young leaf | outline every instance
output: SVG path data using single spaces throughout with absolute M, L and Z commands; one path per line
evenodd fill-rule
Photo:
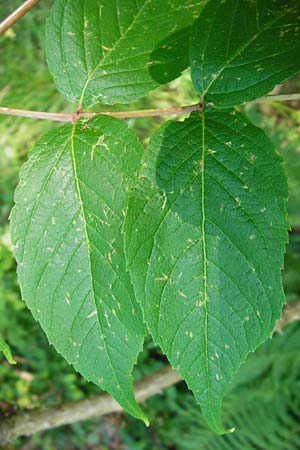
M 269 0 L 259 1 L 237 0 L 210 0 L 201 13 L 193 28 L 191 40 L 190 58 L 194 85 L 201 96 L 205 96 L 206 100 L 221 108 L 235 105 L 252 100 L 269 92 L 278 84 L 300 71 L 300 35 L 298 31 L 300 12 L 300 0 Z
M 147 420 L 135 401 L 132 386 L 132 370 L 143 344 L 144 330 L 140 309 L 136 302 L 128 273 L 125 268 L 122 229 L 127 202 L 128 190 L 133 184 L 138 172 L 142 150 L 133 132 L 122 122 L 112 118 L 101 116 L 84 123 L 69 124 L 45 136 L 35 148 L 21 172 L 20 182 L 15 195 L 16 204 L 11 217 L 11 229 L 18 266 L 18 273 L 23 297 L 35 318 L 39 321 L 46 333 L 50 342 L 81 374 L 113 395 L 123 408 L 136 417 Z
M 281 271 L 287 232 L 285 204 L 287 195 L 285 178 L 280 159 L 275 152 L 272 144 L 263 131 L 255 127 L 242 115 L 235 112 L 210 112 L 193 115 L 184 122 L 168 122 L 153 138 L 145 154 L 139 183 L 130 196 L 127 218 L 125 224 L 125 251 L 137 298 L 141 303 L 145 320 L 154 339 L 161 347 L 174 367 L 178 368 L 201 406 L 206 421 L 218 433 L 224 432 L 221 422 L 221 402 L 230 382 L 247 355 L 267 338 L 280 314 L 284 298 L 281 279 Z
M 16 364 L 16 362 L 13 357 L 11 351 L 10 347 L 9 346 L 4 339 L 3 339 L 0 334 L 0 352 L 3 352 L 4 355 L 7 360 L 10 364 Z
M 107 104 L 131 102 L 145 95 L 151 90 L 178 77 L 188 65 L 189 28 L 198 15 L 204 3 L 203 0 L 100 0 L 83 0 L 79 2 L 71 2 L 67 0 L 56 0 L 47 24 L 46 45 L 48 64 L 58 88 L 67 99 L 73 102 L 79 102 L 80 107 L 88 107 L 98 102 Z

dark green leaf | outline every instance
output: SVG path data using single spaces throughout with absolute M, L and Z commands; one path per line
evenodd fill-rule
M 125 250 L 137 298 L 141 302 L 145 320 L 154 339 L 166 354 L 172 365 L 178 369 L 195 395 L 210 426 L 218 433 L 224 432 L 221 422 L 221 402 L 230 382 L 247 355 L 266 339 L 280 315 L 282 305 L 285 300 L 282 287 L 281 274 L 287 231 L 285 206 L 287 191 L 280 158 L 275 153 L 272 143 L 262 131 L 252 125 L 243 115 L 232 111 L 195 114 L 182 123 L 168 122 L 153 138 L 145 154 L 139 184 L 131 195 L 125 229 Z
M 192 34 L 190 56 L 193 82 L 200 95 L 217 107 L 228 107 L 252 100 L 269 92 L 278 84 L 300 71 L 300 35 L 299 31 L 300 9 L 300 0 L 266 0 L 260 1 L 238 0 L 210 0 L 195 23 Z
M 68 100 L 79 103 L 80 107 L 87 107 L 99 102 L 107 104 L 131 102 L 146 95 L 149 91 L 179 76 L 188 65 L 188 56 L 189 28 L 198 15 L 204 3 L 203 0 L 98 0 L 84 0 L 77 2 L 71 2 L 67 0 L 55 0 L 47 26 L 47 54 L 49 66 L 58 88 Z

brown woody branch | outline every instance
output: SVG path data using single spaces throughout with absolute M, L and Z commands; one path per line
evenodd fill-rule
M 38 0 L 26 0 L 22 5 L 6 18 L 0 23 L 0 35 L 4 33 L 6 31 L 12 26 L 22 17 L 30 10 L 40 1 Z
M 75 402 L 69 402 L 57 407 L 52 407 L 20 412 L 15 415 L 3 420 L 0 424 L 0 446 L 5 445 L 11 440 L 21 436 L 27 436 L 45 430 L 67 424 L 70 424 L 95 417 L 98 417 L 123 410 L 120 406 L 109 394 L 103 394 L 83 400 Z M 166 388 L 180 381 L 181 378 L 178 372 L 168 367 L 166 367 L 136 383 L 135 384 L 135 395 L 138 402 L 142 402 L 153 395 L 160 393 Z
M 22 411 L 14 415 L 3 420 L 0 424 L 0 445 L 5 445 L 8 441 L 21 436 L 25 436 L 63 425 L 70 424 L 95 417 L 99 417 L 108 414 L 121 411 L 122 409 L 119 404 L 114 401 L 112 397 L 107 394 L 104 394 L 76 402 L 69 402 L 59 406 L 28 411 Z M 160 393 L 166 388 L 179 382 L 181 378 L 178 372 L 169 367 L 166 367 L 161 370 L 135 383 L 135 395 L 138 402 L 142 402 L 153 395 Z M 282 332 L 283 327 L 290 323 L 300 319 L 300 301 L 284 306 L 282 319 L 276 323 L 275 332 Z

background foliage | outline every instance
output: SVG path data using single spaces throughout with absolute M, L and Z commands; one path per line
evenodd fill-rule
M 230 402 L 225 402 L 226 425 L 237 427 L 236 433 L 223 437 L 215 437 L 204 425 L 198 407 L 183 383 L 169 389 L 162 396 L 150 399 L 144 407 L 152 423 L 149 429 L 128 416 L 116 415 L 54 430 L 26 439 L 20 439 L 9 448 L 50 449 L 163 449 L 261 449 L 292 450 L 300 448 L 299 420 L 300 416 L 300 364 L 299 355 L 300 327 L 296 324 L 268 342 L 251 357 L 233 385 Z M 0 414 L 5 415 L 19 409 L 58 404 L 66 400 L 77 400 L 99 392 L 98 388 L 88 383 L 74 371 L 48 344 L 45 336 L 20 299 L 8 229 L 8 216 L 13 203 L 13 194 L 18 178 L 18 172 L 30 149 L 39 136 L 56 124 L 28 119 L 0 117 L 0 331 L 12 348 L 17 365 L 11 367 L 0 355 Z M 0 38 L 0 101 L 3 106 L 62 112 L 68 108 L 55 89 L 46 66 L 43 47 L 45 21 L 51 2 L 46 0 Z M 293 228 L 287 253 L 284 283 L 288 301 L 300 300 L 300 137 L 300 104 L 295 102 L 290 104 L 252 105 L 246 108 L 251 120 L 265 129 L 284 158 L 290 189 L 288 208 L 290 223 Z M 179 79 L 135 104 L 135 109 L 189 104 L 197 101 L 187 73 Z M 149 339 L 140 358 L 136 378 L 150 373 L 164 364 L 165 359 Z M 129 121 L 137 131 L 144 145 L 152 132 L 162 124 L 164 118 L 144 118 Z M 279 89 L 284 93 L 300 91 L 300 80 L 299 76 Z M 4 17 L 20 3 L 16 0 L 0 5 L 0 17 Z

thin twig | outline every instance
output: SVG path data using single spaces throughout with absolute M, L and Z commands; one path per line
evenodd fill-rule
M 274 102 L 291 101 L 296 100 L 300 100 L 300 94 L 298 93 L 294 93 L 296 94 L 289 94 L 273 95 L 269 95 L 262 97 L 259 98 L 251 102 L 245 102 L 248 103 L 257 103 Z
M 12 26 L 22 17 L 30 10 L 40 1 L 38 0 L 26 0 L 23 4 L 6 18 L 0 23 L 0 35 L 4 33 L 6 31 Z
M 39 119 L 49 120 L 63 122 L 74 122 L 82 118 L 91 119 L 98 115 L 105 115 L 124 119 L 144 117 L 149 117 L 171 115 L 188 114 L 192 112 L 201 110 L 201 104 L 198 104 L 180 107 L 165 109 L 153 109 L 133 111 L 117 112 L 79 112 L 63 114 L 59 113 L 51 113 L 36 111 L 31 111 L 0 107 L 0 114 L 5 115 L 15 116 Z
M 55 121 L 64 122 L 74 122 L 83 118 L 90 119 L 98 115 L 105 115 L 125 119 L 145 117 L 149 117 L 173 115 L 177 115 L 188 114 L 195 111 L 201 111 L 202 107 L 202 103 L 198 103 L 193 105 L 179 107 L 162 109 L 153 109 L 133 111 L 111 112 L 113 111 L 85 112 L 78 111 L 78 112 L 62 114 L 63 113 L 51 113 L 39 111 L 22 110 L 5 107 L 0 107 L 0 115 L 5 115 L 22 117 Z M 278 95 L 268 95 L 247 103 L 254 103 L 277 102 L 285 101 L 300 100 L 300 93 L 296 94 Z

